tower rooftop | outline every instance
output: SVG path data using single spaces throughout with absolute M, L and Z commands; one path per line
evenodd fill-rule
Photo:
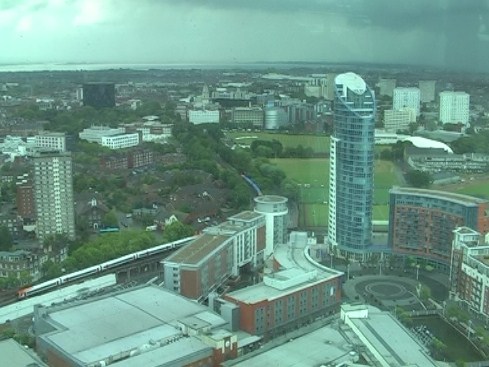
M 335 82 L 337 84 L 343 85 L 356 94 L 360 95 L 365 93 L 367 87 L 365 81 L 358 75 L 352 72 L 348 72 L 346 73 L 340 74 L 336 77 Z

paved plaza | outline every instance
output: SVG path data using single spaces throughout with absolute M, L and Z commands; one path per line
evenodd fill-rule
M 419 310 L 423 308 L 417 295 L 417 288 L 419 289 L 421 285 L 418 281 L 405 277 L 385 275 L 365 275 L 348 280 L 343 286 L 344 296 L 352 302 L 356 301 L 375 305 L 390 309 L 397 305 L 408 309 Z

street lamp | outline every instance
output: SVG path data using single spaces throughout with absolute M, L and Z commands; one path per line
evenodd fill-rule
M 416 280 L 419 280 L 419 271 L 420 265 L 418 264 L 416 264 Z

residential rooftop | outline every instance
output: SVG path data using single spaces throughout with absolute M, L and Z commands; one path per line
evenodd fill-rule
M 220 247 L 225 241 L 229 240 L 230 235 L 216 235 L 204 233 L 193 241 L 168 257 L 165 261 L 171 262 L 193 264 L 195 265 Z
M 410 194 L 422 196 L 437 197 L 448 200 L 460 203 L 464 205 L 469 204 L 477 204 L 488 203 L 488 200 L 467 195 L 443 191 L 416 188 L 406 187 L 399 187 L 395 186 L 389 190 L 390 193 L 401 194 Z
M 231 217 L 229 217 L 229 220 L 234 220 L 251 221 L 255 220 L 261 217 L 263 217 L 263 214 L 258 213 L 251 211 L 243 211 Z

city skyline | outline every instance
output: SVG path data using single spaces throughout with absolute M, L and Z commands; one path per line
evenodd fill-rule
M 61 0 L 41 1 L 37 0 L 4 1 L 0 6 L 0 32 L 3 46 L 7 51 L 0 60 L 0 64 L 32 63 L 214 63 L 273 62 L 280 61 L 394 63 L 435 66 L 468 70 L 489 71 L 482 61 L 489 51 L 488 0 L 475 0 L 466 5 L 452 0 L 425 1 L 417 0 L 394 7 L 389 6 L 386 0 L 340 2 L 331 0 L 320 0 L 304 3 L 297 0 L 233 1 L 212 0 L 204 3 L 193 0 L 173 2 L 144 0 L 135 4 L 129 1 Z

